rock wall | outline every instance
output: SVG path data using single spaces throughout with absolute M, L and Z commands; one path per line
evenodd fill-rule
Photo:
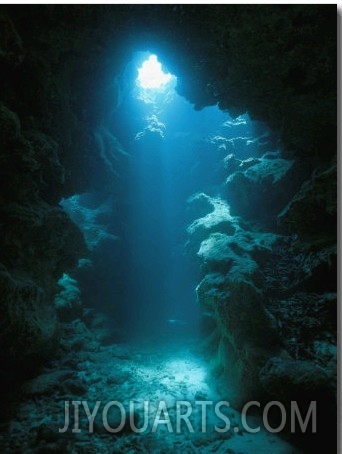
M 228 200 L 211 198 L 203 194 L 197 194 L 189 200 L 194 217 L 197 209 L 199 217 L 188 226 L 189 241 L 188 250 L 199 258 L 204 276 L 197 289 L 198 298 L 203 312 L 216 320 L 215 334 L 211 332 L 212 340 L 217 344 L 210 347 L 214 349 L 214 372 L 224 380 L 234 383 L 234 393 L 237 406 L 250 397 L 270 392 L 267 378 L 268 362 L 293 360 L 293 364 L 300 367 L 300 361 L 313 368 L 307 382 L 316 380 L 315 369 L 320 380 L 325 376 L 325 388 L 332 391 L 336 378 L 336 249 L 333 229 L 320 229 L 318 225 L 314 237 L 312 224 L 307 237 L 300 229 L 287 233 L 279 227 L 266 230 L 262 224 L 251 223 L 243 217 L 231 216 Z M 314 203 L 308 196 L 302 197 L 303 188 L 311 187 L 318 176 L 314 175 L 309 182 L 305 182 L 278 218 L 292 227 L 290 210 L 297 200 L 302 200 L 301 213 L 305 212 L 304 205 Z M 326 201 L 325 221 L 321 212 L 320 222 L 330 223 L 332 214 L 330 210 L 333 187 L 323 196 Z M 242 181 L 239 187 L 239 196 L 242 192 L 247 200 L 251 186 Z M 222 361 L 222 341 L 228 351 L 226 361 Z M 285 388 L 295 386 L 288 377 Z M 322 204 L 316 204 L 310 208 L 318 211 Z M 239 203 L 233 191 L 229 196 Z M 273 370 L 272 382 L 277 379 Z M 307 384 L 309 393 L 313 385 Z M 322 349 L 330 353 L 322 355 Z M 264 207 L 261 199 L 260 208 Z
M 58 203 L 64 198 L 87 191 L 102 192 L 120 198 L 120 179 L 123 173 L 124 152 L 117 140 L 106 128 L 105 118 L 112 112 L 113 106 L 108 100 L 108 89 L 112 97 L 118 96 L 118 87 L 110 85 L 109 78 L 116 74 L 116 65 L 121 56 L 117 52 L 108 63 L 102 41 L 106 39 L 97 34 L 92 8 L 32 7 L 5 6 L 0 8 L 0 78 L 3 89 L 0 102 L 1 172 L 0 182 L 1 238 L 1 307 L 3 315 L 0 332 L 2 360 L 8 364 L 8 380 L 36 369 L 45 359 L 54 355 L 59 339 L 59 318 L 70 317 L 74 309 L 79 315 L 81 302 L 70 293 L 70 288 L 65 288 L 59 284 L 64 273 L 72 272 L 80 259 L 89 257 L 89 240 Z M 101 10 L 102 21 L 107 13 Z M 97 89 L 91 88 L 96 79 Z M 108 73 L 108 65 L 113 72 Z

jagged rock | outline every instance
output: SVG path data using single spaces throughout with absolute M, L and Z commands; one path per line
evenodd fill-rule
M 60 162 L 57 143 L 49 136 L 36 129 L 22 130 L 21 122 L 18 115 L 3 104 L 0 104 L 0 137 L 1 141 L 4 145 L 0 153 L 2 162 L 1 174 L 1 184 L 2 194 L 22 202 L 28 200 L 37 199 L 38 195 L 48 202 L 55 203 L 59 202 L 62 192 L 61 188 L 65 180 L 65 170 Z
M 221 233 L 212 233 L 209 238 L 203 241 L 198 252 L 198 256 L 202 259 L 204 267 L 206 270 L 222 272 L 224 274 L 229 271 L 230 276 L 243 275 L 250 275 L 255 274 L 258 270 L 258 265 L 249 255 L 240 250 L 236 250 L 233 246 L 237 244 L 231 240 L 230 237 Z
M 61 336 L 60 345 L 65 355 L 65 352 L 73 354 L 74 352 L 91 351 L 98 351 L 100 346 L 99 342 L 97 342 L 93 333 L 80 319 L 76 319 L 61 325 Z M 66 367 L 72 367 L 77 370 L 78 366 L 72 358 L 70 364 L 68 359 L 64 366 Z
M 260 256 L 264 258 L 272 253 L 272 248 L 280 238 L 276 234 L 264 232 L 255 232 L 245 231 L 240 228 L 235 234 L 230 236 L 220 233 L 212 233 L 209 238 L 203 241 L 197 254 L 201 259 L 206 269 L 226 272 L 230 269 L 230 276 L 241 274 L 242 275 L 251 275 L 257 271 L 259 267 L 256 261 Z
M 312 175 L 311 179 L 305 182 L 297 193 L 283 211 L 279 214 L 278 219 L 279 225 L 289 232 L 299 234 L 303 240 L 314 241 L 321 244 L 325 242 L 335 242 L 336 238 L 336 224 L 337 220 L 336 216 L 337 206 L 337 174 L 336 161 L 328 167 L 319 169 Z
M 250 167 L 258 163 L 260 161 L 256 158 L 249 157 L 243 160 L 239 159 L 237 159 L 234 153 L 233 153 L 226 156 L 223 161 L 224 166 L 228 172 L 228 175 L 230 175 L 237 171 L 244 171 Z
M 187 228 L 187 233 L 191 236 L 187 246 L 192 252 L 197 252 L 201 242 L 208 237 L 211 233 L 218 232 L 224 233 L 228 235 L 233 235 L 238 227 L 237 219 L 231 216 L 230 213 L 229 206 L 222 199 L 216 198 L 212 198 L 202 193 L 201 194 L 197 194 L 189 199 L 188 202 L 194 214 L 199 212 L 203 217 L 192 222 Z M 206 212 L 207 214 L 203 216 Z
M 268 293 L 272 294 L 276 298 L 284 298 L 300 291 L 311 293 L 315 293 L 336 292 L 336 266 L 337 258 L 335 245 L 323 247 L 318 243 L 306 243 L 299 241 L 297 235 L 280 237 L 273 250 L 273 254 L 268 256 L 263 265 L 263 272 Z
M 229 175 L 237 171 L 241 162 L 241 161 L 236 158 L 234 153 L 231 153 L 224 158 L 223 162 L 224 166 L 227 171 Z
M 76 195 L 62 200 L 61 204 L 75 223 L 83 233 L 85 241 L 89 250 L 89 256 L 81 261 L 72 276 L 77 279 L 82 295 L 82 300 L 85 307 L 96 307 L 102 312 L 107 310 L 109 314 L 124 312 L 115 306 L 123 303 L 119 297 L 123 283 L 122 272 L 127 250 L 122 239 L 122 222 L 118 213 L 118 201 L 116 197 L 100 192 L 91 192 Z M 109 333 L 101 333 L 109 340 Z M 119 295 L 114 299 L 113 295 Z M 112 273 L 107 272 L 111 269 Z
M 286 150 L 296 150 L 296 154 L 310 156 L 314 153 L 324 159 L 324 153 L 332 153 L 336 135 L 333 131 L 332 124 L 336 125 L 336 89 L 331 82 L 335 72 L 334 60 L 336 55 L 334 18 L 337 11 L 329 10 L 322 18 L 322 10 L 316 8 L 309 13 L 300 4 L 286 11 L 275 6 L 272 10 L 272 14 L 265 14 L 265 10 L 260 4 L 247 8 L 237 5 L 223 13 L 221 8 L 210 7 L 206 12 L 212 20 L 204 45 L 196 47 L 192 52 L 190 63 L 188 55 L 176 67 L 181 67 L 185 74 L 191 74 L 190 78 L 181 78 L 178 90 L 199 107 L 218 102 L 221 109 L 229 111 L 234 117 L 248 111 L 251 116 L 266 122 L 275 131 L 279 131 Z M 329 36 L 329 44 L 325 46 L 318 38 L 317 28 L 321 30 L 321 36 Z M 191 28 L 186 34 L 180 30 L 179 47 L 184 38 L 191 39 Z M 199 62 L 205 62 L 203 72 L 198 69 Z M 221 42 L 221 47 L 213 44 L 212 37 L 216 42 Z M 282 51 L 285 58 L 279 59 L 279 55 Z M 327 62 L 324 65 L 320 64 L 321 59 Z
M 187 211 L 189 215 L 192 220 L 196 219 L 201 218 L 214 211 L 215 209 L 215 204 L 213 199 L 204 193 L 196 193 L 190 197 L 187 201 Z
M 237 171 L 228 176 L 226 183 L 226 195 L 233 214 L 244 218 L 248 220 L 258 221 L 267 225 L 274 222 L 273 217 L 279 212 L 279 208 L 285 205 L 286 201 L 290 199 L 288 192 L 284 187 L 284 178 L 289 172 L 293 165 L 294 161 L 283 159 L 279 153 L 268 153 L 261 158 L 249 160 L 241 162 Z M 293 180 L 292 186 L 296 184 Z
M 281 333 L 284 344 L 294 359 L 314 359 L 319 364 L 323 364 L 322 359 L 316 356 L 314 345 L 316 341 L 329 340 L 330 343 L 334 343 L 336 328 L 335 311 L 336 313 L 336 293 L 331 293 L 319 294 L 304 292 L 298 292 L 284 299 L 278 300 L 277 307 L 271 309 L 276 317 L 281 328 Z
M 227 203 L 221 199 L 217 198 L 212 198 L 202 193 L 194 196 L 189 200 L 190 204 L 194 204 L 194 213 L 199 212 L 202 214 L 209 209 L 209 213 L 199 219 L 194 220 L 187 228 L 187 232 L 190 238 L 186 246 L 192 251 L 197 253 L 208 269 L 221 271 L 223 265 L 223 272 L 228 270 L 230 266 L 237 267 L 239 266 L 247 271 L 247 274 L 255 271 L 258 267 L 252 257 L 256 258 L 261 255 L 265 255 L 271 253 L 273 247 L 280 237 L 274 233 L 255 231 L 248 231 L 240 218 L 231 216 L 229 207 Z
M 19 269 L 49 292 L 55 293 L 57 280 L 66 271 L 73 268 L 80 256 L 86 255 L 87 251 L 80 231 L 61 208 L 51 206 L 45 203 L 41 202 L 30 205 L 11 204 L 3 207 L 2 221 L 6 225 L 10 225 L 11 229 L 6 231 L 2 252 L 3 262 L 8 269 Z
M 217 135 L 211 138 L 211 142 L 218 145 L 218 149 L 230 153 L 224 160 L 225 167 L 230 173 L 237 170 L 239 166 L 241 171 L 245 169 L 241 167 L 241 162 L 246 162 L 247 167 L 247 160 L 250 166 L 253 162 L 257 162 L 257 158 L 261 156 L 266 152 L 275 147 L 272 141 L 270 131 L 263 125 L 263 132 L 258 136 L 258 129 L 263 123 L 253 122 L 253 130 L 248 129 L 248 115 L 242 115 L 233 120 L 228 120 L 223 124 L 224 130 L 224 136 Z
M 224 301 L 223 305 L 220 297 L 221 302 L 215 309 L 218 316 L 218 322 L 221 326 L 221 330 L 225 335 L 233 344 L 237 350 L 243 350 L 249 347 L 254 347 L 261 346 L 273 349 L 273 345 L 269 343 L 271 337 L 277 338 L 276 323 L 275 319 L 268 312 L 265 307 L 262 293 L 250 282 L 244 281 L 230 281 L 226 279 Z
M 103 124 L 101 127 L 97 127 L 94 131 L 94 135 L 95 141 L 99 155 L 99 164 L 102 166 L 101 179 L 106 180 L 106 179 L 116 181 L 120 178 L 120 171 L 122 171 L 122 164 L 127 165 L 127 160 L 129 156 L 122 145 L 109 129 L 108 130 Z
M 120 239 L 116 236 L 108 231 L 108 227 L 112 214 L 112 207 L 108 201 L 93 207 L 87 207 L 81 202 L 86 198 L 87 194 L 83 194 L 81 195 L 74 195 L 68 199 L 64 199 L 61 203 L 70 216 L 83 232 L 86 243 L 90 251 L 109 248 L 109 244 L 113 249 L 113 244 Z
M 220 336 L 228 342 L 224 350 L 230 354 L 225 359 L 228 364 L 234 364 L 234 370 L 230 375 L 229 384 L 234 387 L 235 404 L 239 405 L 244 398 L 251 397 L 258 392 L 259 383 L 257 377 L 261 368 L 269 358 L 282 351 L 276 320 L 265 307 L 265 297 L 254 285 L 251 281 L 234 278 L 230 279 L 230 272 L 225 276 L 216 273 L 207 275 L 197 288 L 197 296 L 202 309 L 211 313 L 216 320 L 219 328 Z M 220 364 L 224 363 L 222 350 Z
M 55 312 L 44 290 L 32 281 L 26 278 L 12 275 L 3 269 L 0 273 L 1 299 L 1 314 L 2 312 L 0 335 L 2 348 L 1 353 L 2 360 L 8 362 L 10 371 L 11 366 L 30 369 L 51 355 L 56 347 L 58 338 L 57 321 Z
M 64 273 L 61 279 L 58 280 L 58 285 L 63 288 L 55 297 L 55 300 L 54 300 L 57 313 L 61 321 L 66 322 L 78 318 L 82 315 L 82 305 L 81 294 L 77 281 L 69 276 L 68 274 Z
M 57 280 L 63 272 L 74 266 L 78 257 L 85 254 L 86 249 L 79 230 L 66 215 L 61 208 L 51 206 L 42 202 L 29 205 L 12 203 L 2 207 L 2 219 L 1 232 L 3 240 L 2 245 L 2 261 L 8 271 L 1 272 L 2 290 L 1 298 L 2 322 L 2 358 L 11 364 L 15 364 L 18 370 L 31 370 L 38 366 L 40 362 L 54 353 L 58 340 L 57 321 L 56 314 L 53 304 L 53 296 L 57 289 Z
M 278 152 L 271 153 L 269 152 L 261 158 L 256 160 L 256 163 L 252 165 L 248 162 L 248 166 L 246 170 L 243 169 L 244 175 L 250 180 L 256 183 L 260 183 L 262 180 L 264 184 L 269 180 L 273 184 L 277 183 L 284 178 L 284 177 L 294 164 L 294 160 L 283 159 Z M 242 163 L 243 167 L 245 165 Z
M 203 270 L 207 273 L 197 288 L 197 295 L 201 309 L 216 320 L 219 340 L 213 368 L 222 372 L 221 378 L 229 387 L 234 396 L 235 402 L 238 406 L 247 395 L 251 397 L 258 389 L 258 374 L 261 367 L 274 353 L 282 351 L 277 322 L 267 309 L 267 299 L 261 290 L 263 280 L 259 263 L 271 255 L 280 237 L 274 233 L 244 230 L 240 218 L 230 216 L 228 205 L 223 201 L 210 198 L 201 194 L 194 201 L 203 203 L 202 208 L 213 208 L 209 214 L 193 222 L 188 228 L 188 233 L 195 238 L 190 238 L 194 246 L 202 240 L 197 254 L 201 261 Z M 230 234 L 222 233 L 226 227 L 227 219 L 234 230 Z M 228 366 L 224 366 L 225 361 L 231 365 L 234 364 L 233 371 L 228 372 Z M 235 384 L 240 382 L 241 386 Z
M 224 301 L 226 284 L 225 276 L 219 273 L 212 273 L 204 275 L 205 276 L 197 287 L 196 290 L 197 297 L 202 310 L 209 313 L 214 314 L 216 306 L 221 300 Z

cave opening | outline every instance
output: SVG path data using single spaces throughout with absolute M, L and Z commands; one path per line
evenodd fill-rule
M 157 56 L 151 53 L 148 58 L 143 62 L 140 68 L 138 68 L 138 75 L 136 81 L 137 85 L 144 89 L 159 89 L 164 90 L 167 85 L 171 83 L 172 79 L 175 77 L 170 73 L 165 73 L 162 68 Z

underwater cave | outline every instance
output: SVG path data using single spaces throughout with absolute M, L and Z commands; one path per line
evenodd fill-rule
M 294 454 L 334 452 L 337 446 L 337 97 L 337 46 L 336 5 L 49 5 L 0 5 L 0 60 L 1 212 L 0 325 L 1 391 L 0 450 L 4 453 L 261 453 Z

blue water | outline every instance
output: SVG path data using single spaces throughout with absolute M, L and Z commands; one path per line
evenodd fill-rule
M 121 312 L 122 319 L 132 333 L 164 330 L 168 319 L 181 320 L 193 328 L 198 325 L 199 312 L 195 291 L 200 275 L 199 265 L 185 255 L 186 229 L 187 222 L 186 201 L 193 193 L 200 191 L 213 196 L 220 193 L 225 177 L 225 170 L 221 162 L 228 152 L 224 140 L 240 137 L 245 146 L 236 151 L 237 157 L 244 158 L 254 151 L 253 145 L 246 151 L 247 140 L 268 133 L 264 125 L 250 121 L 247 115 L 235 120 L 214 106 L 197 111 L 173 89 L 147 97 L 151 102 L 143 101 L 144 95 L 134 86 L 117 113 L 125 132 L 119 132 L 120 138 L 132 157 L 129 177 L 127 183 L 127 251 L 123 265 L 125 279 L 123 297 L 125 301 Z
M 187 210 L 187 199 L 198 191 L 211 196 L 224 196 L 226 189 L 224 184 L 228 174 L 223 159 L 232 152 L 239 159 L 245 159 L 275 150 L 270 131 L 260 123 L 251 121 L 247 115 L 234 119 L 214 106 L 198 111 L 171 87 L 161 93 L 141 93 L 135 83 L 137 61 L 141 65 L 141 55 L 136 55 L 124 73 L 120 96 L 113 97 L 113 114 L 94 132 L 100 159 L 94 163 L 94 190 L 62 200 L 61 204 L 82 231 L 90 251 L 89 256 L 80 260 L 78 269 L 70 276 L 66 274 L 60 282 L 65 288 L 65 295 L 72 300 L 80 290 L 84 312 L 82 320 L 71 320 L 67 330 L 75 329 L 75 340 L 59 361 L 65 365 L 78 364 L 75 383 L 81 386 L 82 401 L 94 407 L 94 399 L 103 403 L 118 400 L 126 404 L 129 399 L 138 403 L 148 399 L 156 410 L 160 400 L 166 402 L 174 413 L 175 400 L 206 400 L 212 403 L 227 398 L 222 396 L 210 376 L 208 364 L 202 356 L 199 333 L 202 315 L 196 299 L 196 288 L 203 273 L 193 255 L 188 256 L 186 227 L 192 220 Z M 250 452 L 287 454 L 296 451 L 276 436 L 265 432 L 240 436 L 240 413 L 230 407 L 228 416 L 237 427 L 223 438 L 212 432 L 202 434 L 198 429 L 190 436 L 184 428 L 179 435 L 162 431 L 150 437 L 148 431 L 145 437 L 126 432 L 115 438 L 102 432 L 102 421 L 96 425 L 100 435 L 88 439 L 102 452 L 111 452 L 115 442 L 115 452 L 169 452 L 194 452 L 194 446 L 202 446 L 198 452 Z M 43 394 L 45 402 L 49 402 L 48 412 L 63 428 L 63 413 L 60 405 L 51 412 L 50 403 Z M 74 399 L 75 386 L 65 391 L 65 400 Z M 45 422 L 38 413 L 32 420 L 36 428 Z M 32 415 L 35 403 L 32 398 L 26 407 Z M 51 380 L 48 369 L 45 377 L 39 378 L 39 383 Z M 199 413 L 194 413 L 194 423 L 200 424 Z M 211 427 L 218 421 L 212 416 Z
M 96 191 L 62 201 L 62 204 L 89 239 L 93 266 L 89 273 L 85 268 L 75 274 L 81 288 L 83 304 L 110 315 L 129 337 L 150 334 L 158 335 L 177 326 L 168 320 L 176 320 L 189 331 L 197 330 L 201 316 L 197 302 L 195 289 L 201 278 L 201 270 L 194 257 L 188 257 L 184 246 L 187 240 L 186 227 L 191 222 L 187 210 L 187 199 L 196 192 L 203 192 L 211 196 L 224 196 L 224 183 L 228 173 L 223 158 L 232 153 L 239 159 L 246 159 L 273 150 L 272 135 L 263 123 L 251 121 L 247 114 L 234 119 L 214 105 L 198 111 L 185 99 L 177 94 L 175 76 L 164 90 L 142 89 L 137 82 L 138 69 L 150 53 L 144 52 L 135 55 L 123 72 L 121 80 L 113 82 L 113 105 L 112 114 L 95 133 L 96 140 L 100 143 L 102 167 L 94 162 L 94 176 Z M 105 183 L 104 169 L 113 173 L 113 185 Z M 95 238 L 102 238 L 98 245 Z M 121 158 L 125 161 L 121 168 Z

